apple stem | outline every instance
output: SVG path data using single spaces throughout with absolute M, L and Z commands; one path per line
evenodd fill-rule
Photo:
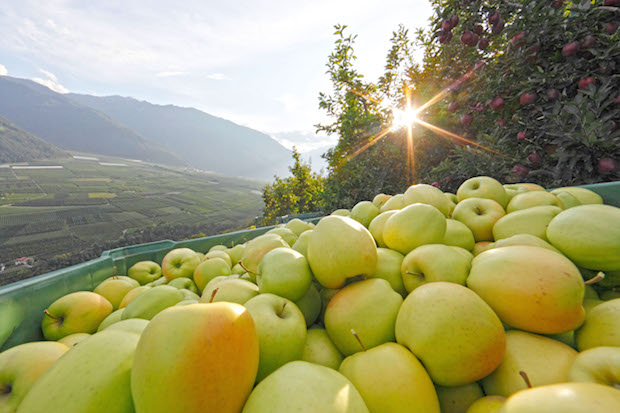
M 415 273 L 408 271 L 406 271 L 406 274 L 412 275 L 420 278 L 424 278 L 425 277 L 423 273 Z
M 214 301 L 215 296 L 219 290 L 219 288 L 215 288 L 212 293 L 211 296 L 209 303 L 213 303 L 213 299 Z
M 56 320 L 58 318 L 56 317 L 55 317 L 49 313 L 48 309 L 45 309 L 44 311 L 45 315 L 46 315 L 51 318 Z
M 282 306 L 282 307 L 278 313 L 277 312 L 278 317 L 281 317 L 284 310 L 286 306 L 287 302 L 285 301 Z
M 117 267 L 115 266 L 114 265 L 112 273 L 112 277 L 113 279 L 117 279 L 118 277 L 116 275 Z
M 528 376 L 526 372 L 522 371 L 519 372 L 519 373 L 522 377 L 526 384 L 528 388 L 532 388 L 533 387 Z
M 356 331 L 353 329 L 349 330 L 359 343 L 363 350 L 363 351 L 367 351 L 367 350 L 360 338 Z
M 597 283 L 601 281 L 605 278 L 605 274 L 602 272 L 598 272 L 596 276 L 584 282 L 586 283 L 583 284 L 587 285 L 591 285 Z
M 248 269 L 243 265 L 242 260 L 241 260 L 239 261 L 238 262 L 238 263 L 245 271 L 249 273 L 254 273 Z

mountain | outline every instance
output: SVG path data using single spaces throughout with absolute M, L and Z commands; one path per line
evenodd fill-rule
M 288 175 L 288 166 L 291 161 L 291 152 L 268 135 L 260 132 L 208 114 L 193 108 L 187 108 L 170 105 L 157 105 L 131 98 L 117 96 L 99 97 L 86 95 L 70 94 L 69 98 L 79 104 L 87 106 L 105 114 L 111 118 L 172 151 L 196 168 L 234 176 L 241 176 L 272 181 L 274 173 L 280 176 Z
M 184 165 L 183 160 L 160 146 L 105 115 L 91 108 L 77 104 L 65 95 L 54 92 L 46 87 L 29 80 L 0 76 L 0 115 L 29 133 L 37 136 L 47 142 L 64 149 L 122 157 L 172 165 Z
M 14 125 L 4 118 L 0 117 L 0 163 L 7 163 L 20 162 L 43 159 L 52 157 L 69 156 L 54 146 L 28 133 Z
M 327 162 L 321 156 L 335 145 L 326 145 L 318 148 L 307 152 L 302 153 L 303 158 L 310 162 L 314 172 L 321 173 L 326 176 L 327 172 Z

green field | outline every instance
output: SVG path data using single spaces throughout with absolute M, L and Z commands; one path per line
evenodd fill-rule
M 104 166 L 94 161 L 69 158 L 29 163 L 30 166 L 63 165 L 62 169 L 22 169 L 6 167 L 0 168 L 0 263 L 8 264 L 4 276 L 15 272 L 26 273 L 23 269 L 13 267 L 13 260 L 23 256 L 34 257 L 37 261 L 46 260 L 65 253 L 72 253 L 105 241 L 117 240 L 124 232 L 155 225 L 176 224 L 197 225 L 202 233 L 211 234 L 215 231 L 247 227 L 262 210 L 260 191 L 264 183 L 247 179 L 222 176 L 203 172 L 172 168 L 107 157 L 97 156 L 100 162 L 122 164 L 127 166 Z M 0 285 L 3 277 L 0 273 Z

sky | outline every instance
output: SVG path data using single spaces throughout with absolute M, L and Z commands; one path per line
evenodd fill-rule
M 302 152 L 333 144 L 338 137 L 316 136 L 314 125 L 327 120 L 318 107 L 318 92 L 331 92 L 330 84 L 325 65 L 334 45 L 333 25 L 347 24 L 351 33 L 358 35 L 355 49 L 358 69 L 368 80 L 375 80 L 382 74 L 391 36 L 401 23 L 409 29 L 412 37 L 417 28 L 427 26 L 432 10 L 427 0 L 314 0 L 310 1 L 250 0 L 221 1 L 207 0 L 104 0 L 1 0 L 0 5 L 0 74 L 32 79 L 60 93 L 84 93 L 102 96 L 113 95 L 129 96 L 155 103 L 193 107 L 269 134 L 289 148 L 295 144 Z

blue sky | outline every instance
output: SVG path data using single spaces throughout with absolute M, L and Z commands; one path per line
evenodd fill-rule
M 287 146 L 296 144 L 305 151 L 331 143 L 337 138 L 315 137 L 313 125 L 324 120 L 316 99 L 320 91 L 330 92 L 330 83 L 325 71 L 325 64 L 333 46 L 333 24 L 347 24 L 352 32 L 358 34 L 356 51 L 359 69 L 368 79 L 376 79 L 382 72 L 391 34 L 402 23 L 413 33 L 417 27 L 426 27 L 431 13 L 430 5 L 424 0 L 360 0 L 264 1 L 240 0 L 232 1 L 190 0 L 103 0 L 1 0 L 0 5 L 0 74 L 34 79 L 62 92 L 131 96 L 154 103 L 191 106 L 275 136 Z

